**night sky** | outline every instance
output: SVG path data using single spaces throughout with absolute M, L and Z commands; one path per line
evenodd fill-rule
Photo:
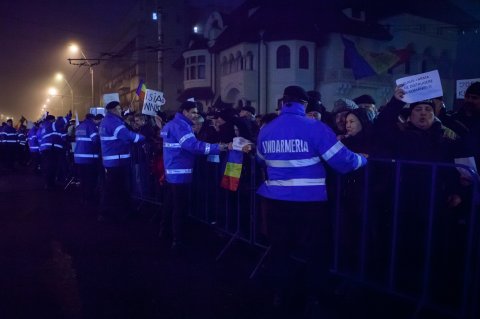
M 68 44 L 73 41 L 79 44 L 87 57 L 96 56 L 102 51 L 105 37 L 109 35 L 121 21 L 128 14 L 134 0 L 105 0 L 101 1 L 89 0 L 68 0 L 60 1 L 48 0 L 40 1 L 16 0 L 0 3 L 0 9 L 1 67 L 0 85 L 2 92 L 2 100 L 0 104 L 0 112 L 5 115 L 13 115 L 18 119 L 21 114 L 33 120 L 40 114 L 40 110 L 47 97 L 47 88 L 54 85 L 62 90 L 60 94 L 69 95 L 69 89 L 64 82 L 55 82 L 54 76 L 56 72 L 62 72 L 74 89 L 74 95 L 81 96 L 90 96 L 90 86 L 88 68 L 81 68 L 69 65 L 67 58 L 76 58 L 68 50 Z
M 115 33 L 117 26 L 121 26 L 122 19 L 129 15 L 135 0 L 65 0 L 61 1 L 49 0 L 40 1 L 22 0 L 2 1 L 0 5 L 0 37 L 2 45 L 0 51 L 1 70 L 0 83 L 2 98 L 0 105 L 0 114 L 16 116 L 17 121 L 21 114 L 33 120 L 39 117 L 41 107 L 47 98 L 46 92 L 48 87 L 55 85 L 61 90 L 60 94 L 69 95 L 69 89 L 64 82 L 55 82 L 54 78 L 55 72 L 62 72 L 73 87 L 76 99 L 88 99 L 90 95 L 90 76 L 87 67 L 76 67 L 69 64 L 67 59 L 77 57 L 67 51 L 68 43 L 77 42 L 88 57 L 98 57 L 100 53 L 110 50 L 105 38 Z M 479 47 L 480 33 L 477 37 L 465 38 L 463 42 L 465 56 L 461 57 L 461 61 L 475 61 L 471 54 L 474 47 Z M 455 0 L 470 14 L 480 18 L 480 5 L 478 1 L 468 0 Z M 226 2 L 221 0 L 192 0 L 197 6 L 209 3 L 212 7 Z M 476 70 L 468 63 L 464 63 L 464 69 L 472 74 L 468 76 L 480 76 L 480 70 Z M 230 0 L 228 4 L 241 3 L 241 0 Z M 478 67 L 478 54 L 474 55 Z

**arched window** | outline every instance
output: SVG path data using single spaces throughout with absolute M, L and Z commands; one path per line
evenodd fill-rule
M 303 46 L 302 46 L 299 51 L 299 68 L 302 69 L 308 69 L 309 67 L 309 55 L 307 47 Z
M 277 50 L 276 56 L 277 60 L 276 62 L 278 70 L 279 69 L 286 68 L 290 68 L 290 48 L 285 45 L 281 45 Z
M 222 59 L 222 65 L 221 63 L 222 71 L 222 75 L 226 75 L 228 72 L 228 62 L 226 57 L 224 56 Z
M 248 70 L 253 70 L 253 54 L 250 50 L 249 52 L 247 52 L 245 59 L 245 69 Z
M 233 55 L 234 54 L 230 54 L 229 59 L 229 67 L 228 71 L 229 75 L 230 73 L 234 72 L 234 61 L 235 63 Z
M 238 52 L 236 53 L 235 62 L 235 71 L 239 71 L 243 69 L 243 61 L 242 56 L 240 52 Z

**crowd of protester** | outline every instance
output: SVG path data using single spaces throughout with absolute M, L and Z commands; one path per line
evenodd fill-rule
M 0 157 L 2 166 L 7 170 L 14 170 L 17 165 L 30 166 L 35 173 L 44 175 L 46 189 L 51 190 L 65 186 L 74 179 L 80 182 L 83 203 L 92 209 L 100 204 L 99 221 L 126 218 L 133 213 L 130 197 L 138 199 L 158 199 L 162 188 L 170 181 L 164 165 L 172 165 L 164 148 L 174 148 L 168 126 L 172 131 L 174 116 L 159 111 L 153 118 L 131 110 L 122 110 L 119 102 L 106 106 L 106 116 L 87 114 L 80 124 L 71 120 L 71 113 L 57 117 L 49 115 L 27 127 L 28 122 L 23 117 L 15 127 L 11 118 L 2 124 L 0 131 Z M 394 159 L 434 163 L 463 164 L 475 171 L 480 164 L 480 82 L 475 82 L 466 91 L 463 105 L 457 110 L 447 110 L 441 97 L 408 104 L 402 101 L 405 92 L 398 86 L 387 105 L 378 106 L 370 95 L 362 95 L 353 99 L 343 98 L 336 101 L 329 112 L 322 103 L 320 92 L 309 91 L 304 116 L 314 121 L 320 121 L 328 126 L 341 144 L 369 159 Z M 201 103 L 189 102 L 194 105 L 183 104 L 176 116 L 184 112 L 195 138 L 197 153 L 205 154 L 205 163 L 219 167 L 228 160 L 226 153 L 210 151 L 210 145 L 219 145 L 218 150 L 232 149 L 234 138 L 241 137 L 251 144 L 243 150 L 249 155 L 244 157 L 240 182 L 240 191 L 252 192 L 267 175 L 259 165 L 252 168 L 250 157 L 255 155 L 255 144 L 262 129 L 282 114 L 281 105 L 276 112 L 260 115 L 250 103 L 236 108 L 232 106 L 204 110 Z M 412 274 L 411 268 L 419 267 L 423 248 L 413 249 L 425 223 L 424 211 L 428 210 L 430 188 L 435 187 L 437 194 L 436 208 L 440 213 L 441 224 L 465 224 L 465 217 L 471 198 L 472 176 L 461 169 L 440 169 L 435 185 L 431 185 L 431 171 L 418 165 L 404 168 L 401 176 L 405 200 L 399 209 L 402 217 L 400 227 L 411 227 L 414 219 L 415 231 L 406 231 L 398 254 L 408 255 L 407 273 Z M 355 233 L 361 225 L 360 206 L 364 184 L 362 169 L 342 176 L 343 193 L 339 195 L 345 206 L 342 221 L 348 234 L 341 244 L 348 250 L 357 239 Z M 374 195 L 388 199 L 377 204 L 375 220 L 370 227 L 378 245 L 385 239 L 379 229 L 388 229 L 391 196 L 394 174 L 393 169 L 377 165 L 374 170 L 376 181 L 372 186 Z M 186 205 L 188 201 L 187 190 L 177 187 L 167 197 L 175 197 L 178 192 L 184 193 L 179 198 Z M 358 253 L 353 251 L 345 257 L 345 263 L 350 265 L 358 259 Z M 330 198 L 336 193 L 333 182 L 327 187 Z M 251 181 L 251 169 L 257 170 L 258 181 Z M 333 179 L 334 173 L 327 169 L 327 179 Z M 208 170 L 208 166 L 199 166 L 195 169 Z M 449 243 L 450 250 L 456 242 Z

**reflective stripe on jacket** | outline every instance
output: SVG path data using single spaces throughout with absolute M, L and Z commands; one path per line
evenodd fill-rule
M 99 158 L 100 148 L 100 140 L 97 127 L 92 119 L 86 119 L 77 126 L 75 130 L 76 142 L 74 152 L 74 162 L 77 164 L 95 164 Z
M 40 137 L 39 141 L 40 151 L 44 151 L 53 148 L 64 149 L 66 134 L 66 125 L 69 121 L 69 117 L 58 117 L 55 122 L 47 122 L 41 127 L 40 132 Z
M 261 129 L 257 142 L 257 156 L 266 163 L 268 180 L 261 185 L 258 191 L 260 195 L 272 199 L 290 201 L 327 201 L 326 184 L 326 174 L 322 159 L 338 172 L 345 173 L 356 169 L 366 164 L 366 158 L 350 151 L 338 140 L 331 129 L 322 122 L 306 118 L 303 105 L 298 103 L 290 103 L 283 107 L 281 115 L 276 119 Z
M 197 140 L 192 130 L 193 123 L 181 113 L 176 113 L 175 118 L 165 125 L 161 132 L 163 139 L 163 156 L 167 181 L 170 183 L 191 183 L 195 156 L 196 155 L 215 155 L 220 153 L 219 145 L 207 143 Z
M 34 153 L 38 153 L 39 151 L 39 145 L 37 135 L 38 128 L 34 126 L 28 131 L 28 135 L 27 139 L 30 152 Z
M 145 139 L 145 137 L 129 130 L 125 125 L 123 119 L 112 113 L 108 112 L 100 124 L 99 130 L 101 147 L 102 159 L 104 167 L 116 167 L 130 164 L 130 143 L 136 143 Z

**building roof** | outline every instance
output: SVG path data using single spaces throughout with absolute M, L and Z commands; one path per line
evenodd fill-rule
M 246 2 L 230 14 L 230 23 L 219 37 L 211 50 L 219 51 L 241 42 L 257 42 L 262 36 L 264 41 L 286 40 L 295 39 L 311 41 L 318 43 L 324 42 L 328 34 L 334 32 L 360 36 L 382 40 L 388 40 L 392 37 L 387 28 L 375 22 L 366 22 L 350 19 L 342 11 L 342 7 L 328 1 L 294 0 L 247 0 Z
M 379 20 L 400 14 L 405 13 L 432 19 L 457 26 L 470 26 L 478 24 L 477 20 L 447 0 L 418 0 L 390 1 L 386 0 L 379 2 L 359 0 L 324 0 L 320 1 L 304 0 L 247 0 L 230 14 L 224 16 L 226 28 L 216 40 L 210 51 L 217 52 L 242 42 L 256 43 L 261 39 L 265 41 L 274 41 L 295 39 L 315 42 L 320 45 L 325 42 L 329 33 L 337 33 L 387 41 L 393 39 L 388 27 L 378 23 Z M 356 8 L 366 10 L 366 21 L 361 21 L 347 17 L 342 11 L 346 8 Z M 206 43 L 200 41 L 197 45 L 204 47 Z

